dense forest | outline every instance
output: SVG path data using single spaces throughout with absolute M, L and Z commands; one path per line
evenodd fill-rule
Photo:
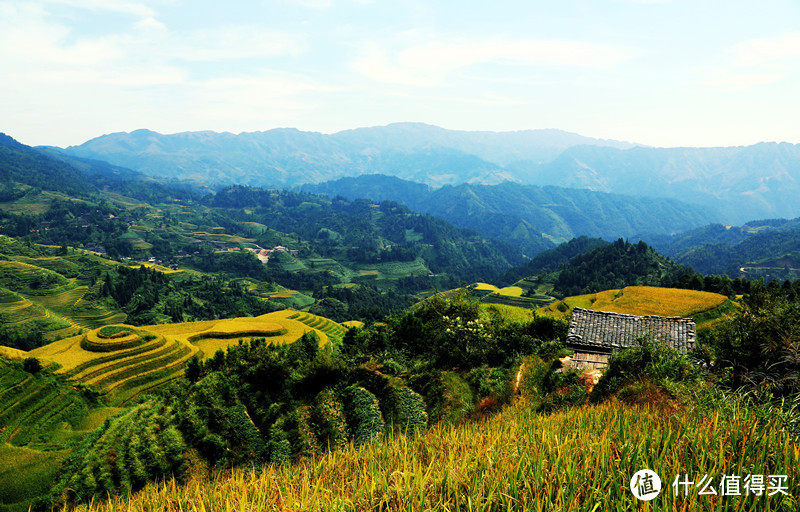
M 634 285 L 643 286 L 671 286 L 679 280 L 682 275 L 690 273 L 690 269 L 675 263 L 661 255 L 642 241 L 635 245 L 619 238 L 617 241 L 576 256 L 569 260 L 569 264 L 563 266 L 558 270 L 554 285 L 553 293 L 563 296 L 579 295 Z

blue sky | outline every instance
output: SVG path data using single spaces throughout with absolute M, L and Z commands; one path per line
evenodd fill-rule
M 425 122 L 451 129 L 503 131 L 557 127 L 589 136 L 632 141 L 657 146 L 727 146 L 769 141 L 800 142 L 800 6 L 796 0 L 731 1 L 681 0 L 439 1 L 323 0 L 217 1 L 147 0 L 0 0 L 0 130 L 27 144 L 71 145 L 110 132 L 147 128 L 164 133 L 203 130 L 239 132 L 288 127 L 324 132 L 403 121 Z

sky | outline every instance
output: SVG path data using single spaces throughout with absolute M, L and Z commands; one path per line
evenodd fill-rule
M 735 146 L 767 141 L 800 142 L 800 3 L 796 0 L 524 0 L 520 1 L 426 0 L 213 0 L 0 0 L 0 130 L 28 145 L 71 146 L 108 133 L 146 128 L 163 133 L 209 130 L 235 133 L 289 127 L 326 133 L 405 121 L 430 123 L 447 129 L 504 131 L 555 128 L 593 137 L 630 141 L 655 146 Z

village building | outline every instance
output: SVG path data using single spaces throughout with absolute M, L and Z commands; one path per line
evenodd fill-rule
M 565 345 L 574 350 L 570 365 L 578 368 L 601 369 L 607 365 L 609 355 L 615 350 L 636 346 L 641 338 L 657 339 L 678 350 L 684 352 L 695 349 L 696 339 L 696 324 L 692 318 L 630 315 L 611 312 L 587 310 L 577 307 L 573 310 Z

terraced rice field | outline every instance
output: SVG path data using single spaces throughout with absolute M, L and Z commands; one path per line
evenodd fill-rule
M 208 359 L 218 350 L 224 350 L 241 339 L 266 338 L 273 343 L 294 343 L 306 332 L 315 331 L 322 347 L 330 342 L 339 343 L 346 331 L 344 326 L 320 316 L 292 311 L 279 311 L 258 317 L 136 327 L 126 326 L 106 326 L 41 347 L 26 354 L 57 365 L 56 374 L 71 382 L 85 384 L 106 395 L 111 405 L 120 405 L 141 393 L 159 386 L 183 374 L 189 359 L 195 355 Z
M 30 355 L 61 365 L 56 373 L 71 381 L 88 385 L 108 396 L 110 403 L 120 404 L 145 390 L 177 377 L 183 373 L 190 358 L 200 351 L 197 347 L 185 341 L 152 334 L 138 328 L 134 331 L 122 332 L 117 337 L 101 336 L 98 329 L 85 334 L 56 342 L 30 352 Z
M 21 330 L 33 329 L 43 332 L 46 340 L 51 341 L 75 335 L 82 329 L 91 329 L 112 323 L 123 322 L 127 316 L 123 313 L 98 307 L 95 303 L 83 299 L 89 290 L 87 286 L 78 284 L 76 279 L 64 277 L 60 272 L 68 275 L 77 274 L 78 265 L 69 260 L 56 258 L 28 258 L 17 256 L 18 261 L 0 261 L 0 321 L 6 324 L 15 325 Z M 28 328 L 27 322 L 36 322 Z
M 329 336 L 323 329 L 308 325 L 294 318 L 295 311 L 283 310 L 256 317 L 244 317 L 235 319 L 149 326 L 141 328 L 150 332 L 189 343 L 200 349 L 200 356 L 205 359 L 212 357 L 218 350 L 223 350 L 232 345 L 238 344 L 238 340 L 266 337 L 268 342 L 278 344 L 293 343 L 308 331 L 315 330 L 320 340 L 320 345 L 328 344 Z M 307 317 L 321 318 L 313 315 Z
M 567 317 L 574 307 L 636 315 L 651 315 L 688 317 L 713 310 L 725 304 L 728 299 L 723 295 L 707 292 L 680 289 L 638 286 L 634 286 L 621 289 L 604 291 L 599 293 L 569 297 L 559 302 L 540 309 L 538 313 L 555 317 Z
M 554 301 L 552 297 L 545 295 L 535 295 L 528 297 L 521 296 L 530 287 L 517 285 L 500 288 L 491 284 L 480 282 L 471 287 L 472 294 L 481 298 L 481 302 L 487 304 L 505 305 L 512 307 L 531 309 L 536 309 L 544 306 Z
M 535 315 L 535 311 L 529 308 L 505 305 L 506 304 L 482 304 L 481 306 L 484 311 L 496 311 L 504 318 L 508 321 L 522 323 L 531 321 Z
M 304 312 L 299 312 L 287 318 L 295 320 L 324 333 L 335 343 L 340 343 L 347 330 L 347 328 L 338 323 L 323 317 Z
M 82 417 L 86 412 L 86 406 L 79 394 L 45 373 L 33 375 L 16 368 L 6 361 L 0 360 L 0 426 L 0 445 L 7 443 L 17 446 L 22 446 L 34 443 L 46 443 L 49 438 L 49 433 L 66 421 Z

